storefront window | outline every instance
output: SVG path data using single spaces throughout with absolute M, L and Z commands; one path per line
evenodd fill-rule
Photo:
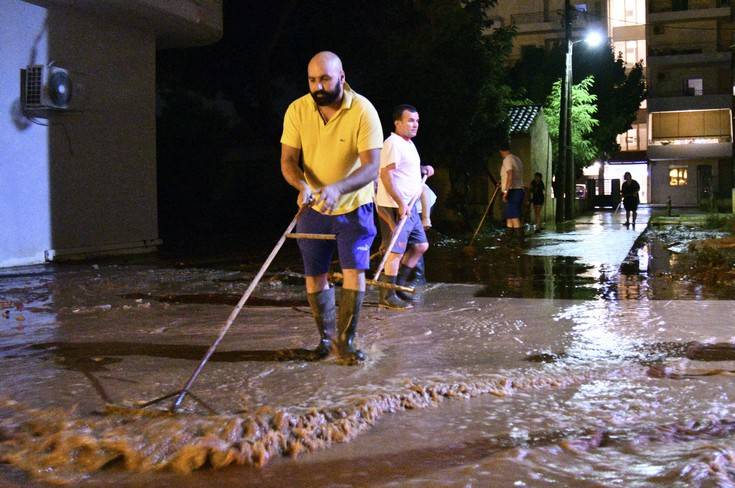
M 669 167 L 669 186 L 686 186 L 688 179 L 688 171 L 687 167 Z

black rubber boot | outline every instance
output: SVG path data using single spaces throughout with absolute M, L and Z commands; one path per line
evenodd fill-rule
M 335 337 L 336 329 L 336 316 L 335 293 L 334 288 L 330 287 L 329 289 L 314 293 L 308 293 L 307 298 L 311 308 L 320 336 L 320 341 L 316 348 L 312 351 L 315 359 L 321 359 L 325 358 L 330 354 Z
M 417 286 L 422 286 L 426 285 L 425 269 L 425 265 L 424 256 L 422 255 L 417 262 L 415 269 L 415 282 Z
M 506 227 L 504 239 L 506 244 L 511 247 L 514 245 L 515 241 L 515 233 L 514 228 L 510 227 Z
M 524 227 L 518 227 L 520 228 L 515 228 L 515 230 L 517 241 L 517 245 L 520 247 L 524 247 L 525 243 L 525 231 Z
M 416 277 L 416 267 L 412 268 L 405 265 L 401 264 L 397 275 L 396 284 L 407 287 L 416 289 L 418 285 Z M 396 294 L 402 300 L 410 302 L 419 300 L 417 291 L 412 294 L 401 291 L 397 291 Z
M 357 364 L 365 360 L 365 356 L 363 352 L 357 349 L 354 343 L 355 339 L 360 312 L 365 292 L 361 291 L 351 290 L 343 288 L 341 292 L 339 311 L 337 345 L 337 350 L 340 362 L 344 364 L 351 365 Z
M 408 310 L 414 307 L 397 296 L 396 290 L 388 288 L 379 288 L 379 307 L 394 310 Z M 379 279 L 380 282 L 391 284 L 396 284 L 396 276 L 382 275 Z

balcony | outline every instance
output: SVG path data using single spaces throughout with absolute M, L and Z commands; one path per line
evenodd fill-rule
M 649 113 L 650 139 L 648 143 L 648 154 L 650 159 L 685 159 L 708 158 L 723 158 L 732 156 L 732 112 L 729 108 L 712 110 L 685 110 Z
M 519 13 L 511 15 L 511 24 L 515 26 L 518 33 L 537 32 L 546 32 L 550 31 L 561 30 L 561 24 L 559 16 L 545 12 L 532 12 L 530 13 Z
M 647 59 L 647 66 L 652 67 L 659 65 L 688 64 L 696 64 L 731 63 L 732 51 L 718 51 L 715 42 L 700 43 L 692 42 L 694 43 L 658 44 L 649 43 Z
M 549 16 L 547 12 L 534 12 L 530 13 L 520 13 L 511 15 L 511 24 L 516 25 L 528 24 L 545 23 L 550 22 Z
M 676 0 L 672 1 L 651 1 L 649 9 L 648 23 L 672 21 L 706 19 L 725 17 L 730 17 L 731 13 L 730 0 Z
M 703 139 L 699 140 L 691 139 L 681 139 L 674 141 L 649 141 L 648 145 L 647 154 L 648 158 L 652 160 L 670 160 L 693 159 L 720 158 L 730 158 L 733 154 L 733 144 L 729 141 L 724 141 Z
M 541 12 L 519 13 L 511 15 L 511 24 L 516 26 L 517 32 L 522 33 L 546 31 L 563 31 L 561 11 L 551 11 L 545 12 Z M 586 11 L 576 11 L 572 23 L 572 28 L 576 30 L 581 29 L 585 29 L 591 25 L 600 23 L 600 13 L 592 10 Z
M 686 110 L 702 110 L 731 109 L 733 106 L 733 96 L 729 94 L 709 94 L 706 92 L 700 96 L 675 96 L 675 94 L 659 93 L 654 91 L 648 98 L 648 106 L 649 112 L 666 112 Z
M 115 0 L 76 0 L 72 2 L 65 0 L 36 0 L 32 2 L 44 7 L 62 6 L 67 8 L 69 3 L 73 3 L 74 8 L 107 18 L 117 23 L 131 25 L 147 31 L 154 31 L 158 48 L 184 47 L 214 43 L 220 39 L 223 33 L 222 12 L 222 0 L 181 0 L 174 2 L 167 0 L 129 0 L 125 1 Z
M 691 54 L 698 54 L 710 51 L 715 51 L 716 45 L 712 42 L 664 43 L 657 43 L 653 46 L 653 42 L 649 42 L 649 56 L 665 56 Z
M 686 11 L 725 8 L 731 6 L 731 0 L 654 0 L 649 2 L 649 13 L 651 14 L 676 11 Z

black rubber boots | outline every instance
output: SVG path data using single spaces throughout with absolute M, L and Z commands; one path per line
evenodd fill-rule
M 414 307 L 411 304 L 398 297 L 395 289 L 381 287 L 379 290 L 379 307 L 394 310 L 408 310 Z M 391 276 L 383 274 L 385 275 L 380 276 L 379 281 L 393 286 L 396 282 L 396 276 Z
M 399 268 L 397 277 L 396 284 L 407 287 L 416 289 L 417 285 L 417 269 L 409 267 L 403 264 L 401 264 Z M 410 302 L 418 300 L 419 294 L 415 292 L 412 294 L 399 291 L 395 293 L 399 298 L 407 302 Z
M 365 292 L 361 291 L 351 290 L 342 288 L 341 293 L 339 312 L 337 344 L 337 352 L 339 356 L 339 361 L 344 364 L 353 365 L 365 360 L 365 356 L 363 352 L 357 349 L 354 342 L 357 330 L 359 316 Z
M 307 298 L 317 325 L 320 336 L 320 341 L 318 345 L 312 352 L 317 360 L 325 358 L 330 354 L 336 333 L 336 315 L 335 292 L 334 287 L 329 288 L 315 293 L 308 293 Z

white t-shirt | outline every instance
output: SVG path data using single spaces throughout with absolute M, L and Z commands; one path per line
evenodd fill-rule
M 503 160 L 500 172 L 501 174 L 501 189 L 519 189 L 523 188 L 523 165 L 520 159 L 513 154 L 508 154 Z M 512 181 L 508 185 L 507 178 L 507 171 L 512 169 Z
M 380 166 L 381 170 L 391 164 L 395 164 L 395 169 L 392 173 L 393 185 L 403 202 L 407 204 L 422 189 L 420 156 L 413 142 L 393 133 L 385 141 L 381 151 Z M 388 207 L 399 207 L 388 193 L 380 177 L 379 176 L 376 199 L 377 205 Z

